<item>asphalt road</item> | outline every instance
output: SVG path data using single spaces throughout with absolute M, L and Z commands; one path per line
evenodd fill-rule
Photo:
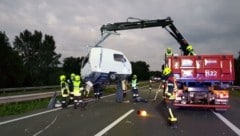
M 217 114 L 229 121 L 230 125 L 216 116 L 213 111 L 205 109 L 183 109 L 174 111 L 174 113 L 178 119 L 177 127 L 172 127 L 168 125 L 167 116 L 168 116 L 164 104 L 161 103 L 161 99 L 160 97 L 155 101 L 150 101 L 154 96 L 157 86 L 154 86 L 152 92 L 149 92 L 148 87 L 140 89 L 140 94 L 144 99 L 148 100 L 148 103 L 132 103 L 130 93 L 126 99 L 126 100 L 130 100 L 130 103 L 119 103 L 115 102 L 115 95 L 110 96 L 99 100 L 89 102 L 85 110 L 77 109 L 73 109 L 73 107 L 69 107 L 66 109 L 55 109 L 55 111 L 47 111 L 44 109 L 41 111 L 35 111 L 27 115 L 13 116 L 0 119 L 0 136 L 65 136 L 67 135 L 72 136 L 91 136 L 95 135 L 98 136 L 102 135 L 111 136 L 190 136 L 204 136 L 202 135 L 211 136 L 236 136 L 240 135 L 239 131 L 240 125 L 240 115 L 239 117 L 240 109 L 239 107 L 240 103 L 240 98 L 235 97 L 231 97 L 230 102 L 231 108 L 223 114 Z M 140 110 L 146 110 L 149 115 L 146 117 L 141 117 L 136 112 Z M 25 119 L 19 118 L 24 117 Z

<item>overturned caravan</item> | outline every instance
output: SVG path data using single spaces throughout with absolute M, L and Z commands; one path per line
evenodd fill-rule
M 100 47 L 92 47 L 89 53 L 84 59 L 82 63 L 81 70 L 81 75 L 84 81 L 88 83 L 91 82 L 91 84 L 95 85 L 96 84 L 104 84 L 108 82 L 109 81 L 113 81 L 117 79 L 117 78 L 124 79 L 125 79 L 132 74 L 132 69 L 131 64 L 125 55 L 121 52 L 116 50 Z

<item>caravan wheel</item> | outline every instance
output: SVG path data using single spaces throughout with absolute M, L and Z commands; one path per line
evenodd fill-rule
M 114 73 L 109 73 L 109 78 L 111 81 L 115 81 L 117 79 L 117 75 Z

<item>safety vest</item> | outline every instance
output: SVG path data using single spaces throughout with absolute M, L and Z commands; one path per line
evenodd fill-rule
M 73 92 L 74 96 L 81 96 L 80 88 L 81 82 L 82 81 L 73 81 Z
M 137 79 L 133 79 L 131 83 L 131 84 L 133 88 L 133 89 L 137 89 Z
M 69 92 L 68 85 L 65 81 L 61 81 L 60 85 L 61 89 L 61 93 L 62 97 L 68 97 L 69 96 Z

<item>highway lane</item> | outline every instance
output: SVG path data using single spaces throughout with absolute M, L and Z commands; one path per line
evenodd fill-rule
M 240 107 L 239 109 L 240 105 L 240 97 L 238 96 L 231 96 L 229 103 L 231 107 L 228 111 L 224 112 L 222 115 L 237 127 L 240 129 Z
M 180 136 L 200 136 L 204 135 L 219 136 L 223 135 L 232 136 L 237 136 L 237 134 L 235 133 L 221 121 L 209 110 L 199 109 L 185 109 L 177 110 L 174 112 L 178 119 L 178 127 L 176 128 L 169 127 L 167 121 L 167 112 L 162 103 L 156 102 L 151 102 L 146 105 L 141 105 L 139 104 L 135 105 L 136 109 L 146 109 L 150 115 L 149 117 L 145 118 L 141 118 L 138 116 L 131 115 L 129 118 L 123 121 L 109 132 L 108 131 L 108 135 L 116 135 L 120 134 L 127 135 L 137 135 L 144 136 L 148 135 L 155 136 L 163 135 Z
M 117 119 L 131 110 L 135 110 L 127 116 L 103 135 L 115 136 L 122 135 L 130 136 L 134 135 L 145 136 L 157 136 L 161 135 L 182 136 L 194 135 L 197 136 L 203 135 L 220 136 L 222 135 L 227 136 L 234 136 L 238 135 L 235 133 L 209 110 L 202 110 L 187 109 L 174 111 L 178 118 L 178 127 L 176 128 L 169 127 L 167 123 L 167 112 L 160 100 L 154 101 L 150 101 L 147 103 L 115 103 L 115 96 L 111 96 L 100 100 L 88 103 L 86 110 L 82 111 L 79 109 L 76 110 L 71 107 L 33 117 L 18 121 L 0 125 L 0 132 L 3 136 L 7 135 L 30 136 L 28 135 L 53 136 L 51 135 L 64 136 L 68 135 L 75 136 L 91 136 L 98 133 Z M 222 115 L 225 117 L 239 128 L 240 128 L 237 114 L 239 113 L 239 107 L 238 109 L 239 102 L 237 98 L 231 99 L 232 108 Z M 141 96 L 146 99 L 153 98 L 154 92 L 149 95 L 149 92 L 147 88 L 140 89 Z M 142 109 L 145 110 L 149 113 L 149 117 L 141 117 L 137 115 L 137 111 Z M 127 98 L 127 99 L 131 100 L 130 93 Z M 154 87 L 156 88 L 152 90 L 155 91 L 157 86 Z

